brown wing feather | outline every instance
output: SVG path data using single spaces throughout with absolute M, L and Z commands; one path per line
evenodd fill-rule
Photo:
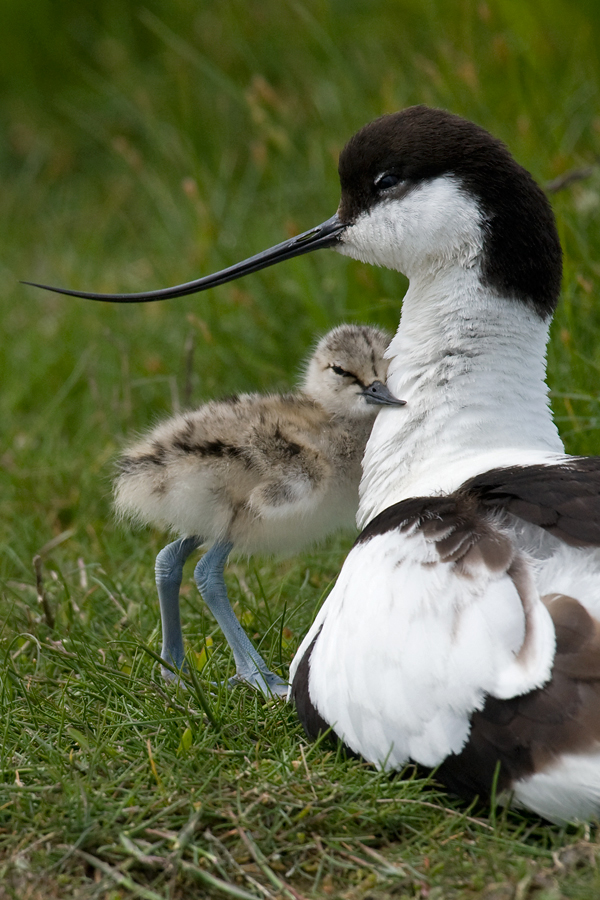
M 548 607 L 554 623 L 557 639 L 557 651 L 551 680 L 544 686 L 525 695 L 507 700 L 499 700 L 489 697 L 483 709 L 473 715 L 469 742 L 461 753 L 447 758 L 437 771 L 437 777 L 453 791 L 469 799 L 478 794 L 482 797 L 488 797 L 499 761 L 498 790 L 509 789 L 515 781 L 549 767 L 563 752 L 575 753 L 590 750 L 600 739 L 600 626 L 576 599 L 562 595 L 550 595 L 543 598 Z
M 566 463 L 557 465 L 517 466 L 491 470 L 467 481 L 460 490 L 476 496 L 486 508 L 506 511 L 533 524 L 540 526 L 572 546 L 600 546 L 600 457 L 575 457 Z

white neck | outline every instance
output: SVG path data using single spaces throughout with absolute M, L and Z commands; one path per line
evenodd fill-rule
M 517 300 L 499 297 L 481 285 L 478 265 L 464 266 L 460 264 L 414 275 L 404 301 L 399 328 L 386 354 L 391 360 L 387 383 L 393 393 L 408 402 L 405 407 L 380 411 L 365 452 L 358 522 L 361 527 L 388 506 L 406 498 L 452 492 L 469 477 L 499 466 L 542 463 L 565 453 L 549 408 L 545 378 L 545 358 L 548 328 L 533 311 Z

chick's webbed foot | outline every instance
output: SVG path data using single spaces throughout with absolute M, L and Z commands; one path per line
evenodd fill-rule
M 246 684 L 260 691 L 265 697 L 276 696 L 286 698 L 289 686 L 287 682 L 283 681 L 277 674 L 270 671 L 264 672 L 259 671 L 251 675 L 245 676 L 238 674 L 229 679 L 229 687 L 234 688 L 242 684 Z

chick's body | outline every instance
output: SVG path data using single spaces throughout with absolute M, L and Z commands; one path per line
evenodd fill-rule
M 121 462 L 121 474 L 117 484 L 117 506 L 121 512 L 132 514 L 143 522 L 184 534 L 200 535 L 207 544 L 226 539 L 241 553 L 289 553 L 308 543 L 322 539 L 333 530 L 353 527 L 357 507 L 361 457 L 372 426 L 372 417 L 353 418 L 330 415 L 319 403 L 301 395 L 265 396 L 253 394 L 219 402 L 211 402 L 197 410 L 172 419 L 156 428 L 148 438 L 131 448 Z
M 163 422 L 122 455 L 116 489 L 117 511 L 145 523 L 184 535 L 197 535 L 207 544 L 227 540 L 241 553 L 290 553 L 338 529 L 354 527 L 363 452 L 379 407 L 369 402 L 362 392 L 367 385 L 385 381 L 387 361 L 382 357 L 390 338 L 384 331 L 364 326 L 339 326 L 322 339 L 309 363 L 301 391 L 277 395 L 245 394 L 222 401 L 214 401 Z
M 245 394 L 225 400 L 209 402 L 197 409 L 165 420 L 121 456 L 115 490 L 116 506 L 121 515 L 174 532 L 181 536 L 159 552 L 155 568 L 163 631 L 162 658 L 179 669 L 185 660 L 179 610 L 179 592 L 184 561 L 195 548 L 206 545 L 207 551 L 195 569 L 196 583 L 232 649 L 236 665 L 236 679 L 249 682 L 265 693 L 286 694 L 288 685 L 269 669 L 238 623 L 229 604 L 223 576 L 224 566 L 231 550 L 246 554 L 295 552 L 338 529 L 355 527 L 362 456 L 380 405 L 403 406 L 386 388 L 388 334 L 373 327 L 346 325 L 333 329 L 320 341 L 309 360 L 300 390 L 285 394 Z M 166 679 L 173 674 L 163 666 Z

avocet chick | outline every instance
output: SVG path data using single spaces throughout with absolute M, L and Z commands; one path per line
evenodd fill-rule
M 337 530 L 355 526 L 362 456 L 379 406 L 402 406 L 385 385 L 388 363 L 383 357 L 391 336 L 376 327 L 341 325 L 323 337 L 308 361 L 300 390 L 285 394 L 245 394 L 222 401 L 209 402 L 197 409 L 166 420 L 121 456 L 115 490 L 117 512 L 140 522 L 171 530 L 182 535 L 158 554 L 155 568 L 162 623 L 162 658 L 180 669 L 185 659 L 180 619 L 179 593 L 184 562 L 192 551 L 204 544 L 209 548 L 195 568 L 195 582 L 233 651 L 237 680 L 248 682 L 266 694 L 287 694 L 287 683 L 270 671 L 237 620 L 228 601 L 223 570 L 232 548 L 243 554 L 295 552 Z M 164 678 L 174 677 L 164 667 Z

